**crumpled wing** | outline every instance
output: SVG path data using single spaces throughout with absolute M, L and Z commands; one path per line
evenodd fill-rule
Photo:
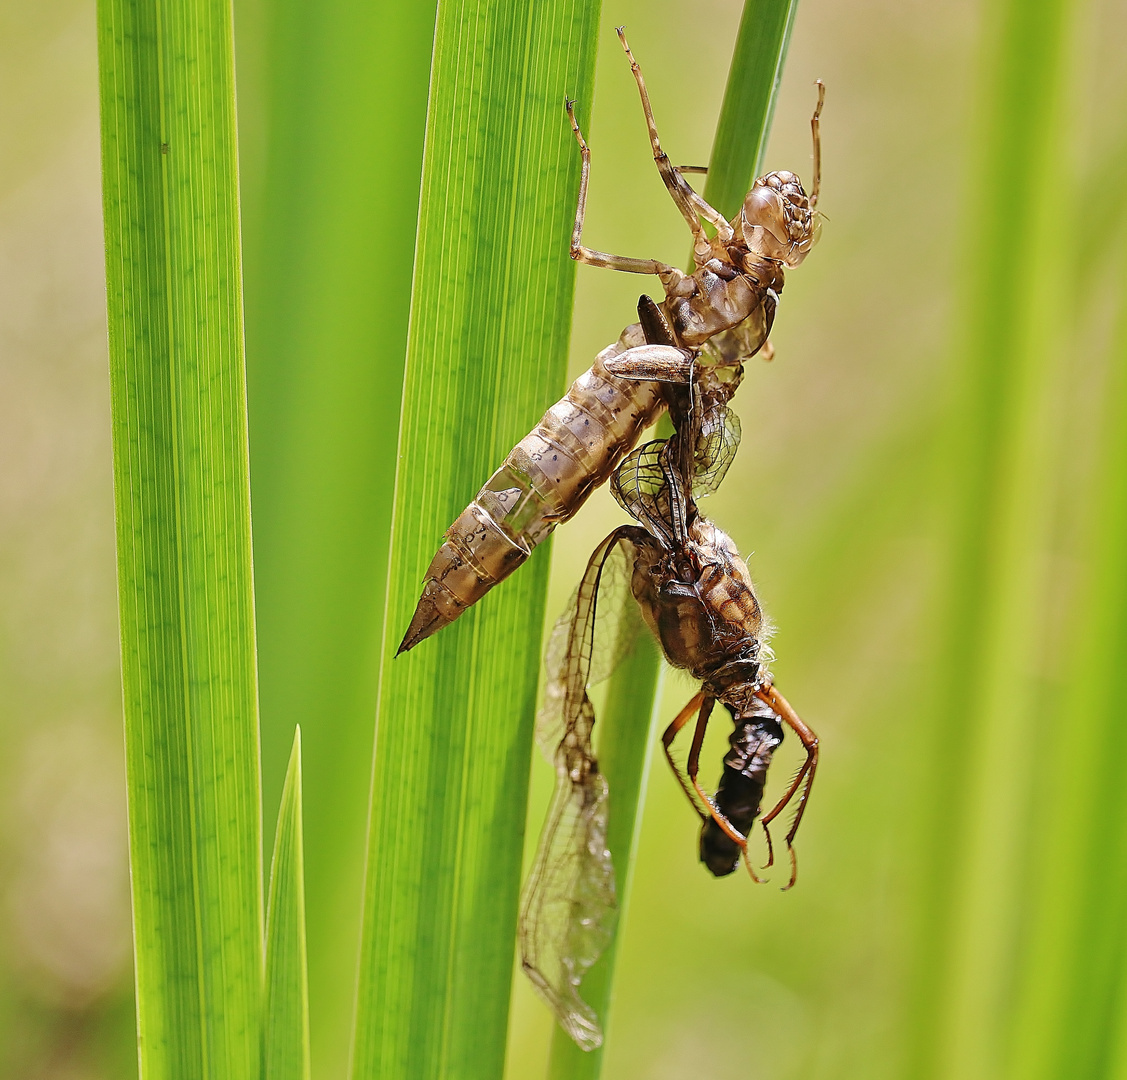
M 674 537 L 668 480 L 666 475 L 667 439 L 658 439 L 639 446 L 625 457 L 611 480 L 611 493 L 623 510 L 639 521 L 668 547 Z M 698 498 L 718 492 L 739 449 L 739 417 L 725 405 L 711 409 L 703 416 L 693 451 L 692 496 Z
M 672 549 L 674 542 L 669 486 L 665 471 L 665 457 L 669 440 L 659 439 L 644 444 L 633 451 L 624 459 L 611 480 L 611 493 L 622 508 L 639 522 L 668 549 Z
M 708 411 L 703 418 L 697 439 L 694 456 L 694 473 L 692 487 L 694 496 L 700 498 L 718 490 L 737 452 L 741 436 L 741 429 L 737 414 L 725 405 Z
M 676 546 L 678 530 L 674 521 L 674 506 L 669 485 L 668 468 L 676 455 L 671 440 L 654 440 L 637 448 L 623 460 L 611 481 L 611 493 L 625 511 L 642 523 L 650 533 L 668 548 Z M 692 491 L 694 498 L 704 497 L 718 490 L 734 459 L 740 442 L 741 432 L 738 416 L 725 405 L 710 410 L 702 417 L 694 449 Z
M 577 1045 L 588 1051 L 602 1044 L 602 1033 L 594 1011 L 578 994 L 583 977 L 611 940 L 617 912 L 613 866 L 606 844 L 607 783 L 598 769 L 591 742 L 595 714 L 586 689 L 598 676 L 605 678 L 633 641 L 637 605 L 624 592 L 632 565 L 631 525 L 615 530 L 595 550 L 567 613 L 556 623 L 547 652 L 548 679 L 545 704 L 538 715 L 537 738 L 557 773 L 556 788 L 532 869 L 521 898 L 520 933 L 523 967 Z M 596 629 L 600 631 L 600 654 L 609 658 L 592 663 Z

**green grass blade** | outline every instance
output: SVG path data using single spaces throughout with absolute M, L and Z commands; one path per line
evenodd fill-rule
M 189 1076 L 234 1079 L 258 1076 L 261 1056 L 262 904 L 257 714 L 242 326 L 231 12 L 222 0 L 155 3 L 103 0 L 98 9 L 103 167 L 119 584 L 141 1072 L 149 1079 Z
M 706 197 L 725 212 L 734 214 L 758 169 L 767 140 L 797 2 L 762 4 L 747 0 L 728 77 L 723 106 L 712 153 Z M 646 761 L 653 747 L 652 722 L 661 660 L 655 643 L 647 639 L 610 679 L 606 705 L 599 719 L 597 738 L 599 760 L 611 793 L 607 845 L 614 855 L 617 893 L 621 912 L 628 911 L 631 870 L 637 846 L 637 812 L 645 793 Z M 583 1053 L 558 1026 L 553 1033 L 549 1067 L 550 1080 L 598 1080 L 605 1047 Z M 620 918 L 612 944 L 584 981 L 584 997 L 603 1021 L 604 1033 L 609 1032 L 613 997 L 614 964 L 624 919 Z M 746 131 L 759 132 L 753 153 L 749 152 Z M 717 203 L 709 193 L 715 183 L 722 196 Z
M 562 107 L 565 93 L 579 98 L 582 117 L 590 108 L 598 3 L 515 5 L 494 1 L 443 3 L 439 13 L 429 107 L 384 640 L 354 1061 L 355 1077 L 472 1078 L 501 1075 L 511 979 L 531 738 L 548 562 L 546 549 L 457 623 L 393 663 L 392 657 L 417 600 L 424 572 L 445 530 L 508 450 L 562 390 L 574 279 L 568 248 L 580 160 Z
M 295 725 L 302 725 L 312 1062 L 317 1076 L 340 1077 L 346 1074 L 355 988 L 376 693 L 415 233 L 436 0 L 342 0 L 329 4 L 236 0 L 236 17 L 255 567 L 265 820 L 275 817 Z
M 1120 328 L 1111 354 L 1112 366 L 1105 418 L 1105 444 L 1098 534 L 1092 548 L 1089 621 L 1092 637 L 1084 666 L 1076 671 L 1078 685 L 1090 688 L 1093 743 L 1102 750 L 1102 767 L 1095 783 L 1089 819 L 1081 824 L 1091 827 L 1084 851 L 1082 899 L 1072 919 L 1071 940 L 1077 943 L 1060 1018 L 1059 1075 L 1063 1075 L 1069 1061 L 1079 1060 L 1086 1077 L 1110 1076 L 1115 1080 L 1127 1080 L 1127 1026 L 1122 1023 L 1127 950 L 1122 928 L 1122 914 L 1127 900 L 1127 791 L 1122 783 L 1121 764 L 1127 751 L 1124 742 L 1123 703 L 1127 695 L 1122 649 L 1127 633 L 1127 438 L 1127 291 L 1120 298 Z M 1127 169 L 1116 172 L 1122 192 Z
M 306 952 L 304 858 L 302 804 L 301 731 L 299 727 L 295 732 L 280 805 L 272 859 L 266 927 L 266 970 L 263 1068 L 263 1080 L 308 1080 L 310 1074 L 308 987 Z
M 921 890 L 924 941 L 914 1013 L 923 1033 L 920 1067 L 937 1076 L 973 1080 L 1035 1075 L 1015 1066 L 1013 1034 L 1028 1018 L 1021 972 L 1027 950 L 1037 948 L 1027 929 L 1038 905 L 1038 879 L 1062 853 L 1039 854 L 1047 766 L 1042 739 L 1051 743 L 1060 727 L 1051 625 L 1043 603 L 1053 586 L 1047 571 L 1054 541 L 1053 491 L 1065 451 L 1056 422 L 1063 384 L 1055 305 L 1069 309 L 1061 290 L 1070 277 L 1059 247 L 1057 195 L 1066 153 L 1066 60 L 1075 6 L 1064 0 L 1017 3 L 1005 0 L 990 7 L 973 177 L 988 177 L 997 199 L 983 197 L 978 179 L 971 183 L 973 214 L 968 223 L 980 253 L 967 272 L 956 403 L 951 415 L 949 475 L 957 495 L 944 670 L 957 674 L 943 693 L 933 747 L 931 874 Z M 950 758 L 953 721 L 969 735 L 965 759 L 953 770 Z
M 727 217 L 735 215 L 756 176 L 760 175 L 770 133 L 776 99 L 799 0 L 745 0 L 744 8 L 713 145 L 704 197 Z
M 1095 433 L 1090 445 L 1079 448 L 1087 467 L 1067 474 L 1062 515 L 1079 536 L 1062 540 L 1078 569 L 1062 663 L 1054 680 L 1051 704 L 1040 718 L 1044 730 L 1067 732 L 1068 749 L 1058 760 L 1050 805 L 1031 811 L 1031 864 L 1054 867 L 1053 872 L 1033 874 L 1019 965 L 1017 1004 L 1013 1020 L 1011 1076 L 1039 1080 L 1065 1076 L 1092 1079 L 1127 1076 L 1127 1030 L 1122 1023 L 1127 940 L 1122 931 L 1122 913 L 1127 903 L 1127 792 L 1121 780 L 1127 745 L 1122 705 L 1127 687 L 1121 655 L 1127 631 L 1127 397 L 1127 299 L 1122 276 L 1125 233 L 1121 222 L 1110 222 L 1110 234 L 1083 248 L 1084 273 L 1079 265 L 1069 277 L 1076 317 L 1069 336 L 1069 377 L 1080 362 L 1099 395 L 1071 386 L 1054 404 L 1069 402 L 1080 420 L 1069 425 L 1081 442 L 1081 425 Z M 1111 191 L 1123 191 L 1127 179 L 1126 141 L 1120 127 L 1119 142 L 1101 176 Z M 1096 299 L 1103 290 L 1112 333 L 1093 335 L 1088 320 L 1102 307 Z M 1087 174 L 1083 165 L 1069 162 L 1064 168 L 1077 178 Z M 1078 76 L 1069 93 L 1080 95 Z M 1030 784 L 1038 792 L 1041 773 Z
M 1035 888 L 1035 919 L 1030 919 L 1013 1040 L 1015 1063 L 1010 1075 L 1045 1080 L 1063 1076 L 1092 1079 L 1127 1076 L 1127 1037 L 1122 1024 L 1124 971 L 1127 967 L 1127 943 L 1122 930 L 1122 914 L 1127 903 L 1127 795 L 1121 778 L 1127 743 L 1122 707 L 1127 684 L 1121 652 L 1127 636 L 1127 505 L 1127 378 L 1127 297 L 1122 298 L 1119 330 L 1110 352 L 1102 413 L 1100 451 L 1085 491 L 1089 525 L 1082 550 L 1085 580 L 1074 616 L 1075 637 L 1053 723 L 1068 733 L 1068 754 L 1064 754 L 1044 829 L 1044 840 L 1033 845 L 1039 861 L 1048 865 L 1063 852 L 1077 852 L 1069 872 L 1039 875 Z

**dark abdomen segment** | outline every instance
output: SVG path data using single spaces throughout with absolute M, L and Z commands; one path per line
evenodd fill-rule
M 714 799 L 717 809 L 746 838 L 759 815 L 767 773 L 774 751 L 782 741 L 783 733 L 779 718 L 764 707 L 762 711 L 738 720 L 730 739 L 730 749 L 724 760 L 723 774 Z M 741 852 L 737 844 L 725 833 L 711 816 L 703 825 L 700 840 L 700 859 L 714 876 L 725 876 L 733 872 L 738 865 Z
M 450 623 L 521 565 L 557 525 L 572 518 L 595 488 L 605 482 L 664 407 L 659 384 L 615 378 L 604 368 L 605 361 L 645 341 L 637 324 L 628 327 L 618 341 L 600 353 L 591 368 L 573 382 L 566 395 L 546 412 L 534 429 L 518 444 L 449 529 L 426 574 L 422 595 L 398 652 L 404 652 Z

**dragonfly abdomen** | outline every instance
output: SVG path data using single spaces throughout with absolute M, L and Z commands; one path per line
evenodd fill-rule
M 628 326 L 617 342 L 600 352 L 591 368 L 576 379 L 565 396 L 548 410 L 533 430 L 521 440 L 452 525 L 428 569 L 422 594 L 399 651 L 404 652 L 450 623 L 527 560 L 532 550 L 559 524 L 573 518 L 593 490 L 607 480 L 665 405 L 658 383 L 617 378 L 605 369 L 605 361 L 645 341 L 639 325 Z
M 783 737 L 780 721 L 774 714 L 758 714 L 738 720 L 729 741 L 730 749 L 724 760 L 724 769 L 714 800 L 717 810 L 746 838 L 759 815 L 768 770 L 773 754 Z M 733 872 L 738 865 L 742 849 L 723 830 L 713 817 L 709 817 L 703 825 L 700 840 L 700 859 L 714 876 L 725 876 Z

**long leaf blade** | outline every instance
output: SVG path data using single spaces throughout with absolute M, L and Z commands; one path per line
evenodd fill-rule
M 231 11 L 224 0 L 149 3 L 102 0 L 98 14 L 115 486 L 140 1058 L 145 1077 L 254 1077 L 259 1074 L 262 952 L 262 915 L 257 715 L 241 301 Z
M 392 653 L 410 619 L 427 565 L 445 529 L 500 460 L 562 389 L 574 278 L 568 243 L 578 176 L 578 154 L 562 108 L 565 93 L 590 103 L 598 3 L 521 5 L 463 2 L 440 8 L 433 63 L 383 652 L 354 1065 L 355 1076 L 485 1077 L 501 1075 L 512 964 L 529 760 L 547 567 L 546 550 L 456 624 L 393 663 Z
M 299 727 L 295 732 L 280 805 L 272 859 L 266 927 L 266 972 L 263 1069 L 264 1080 L 306 1080 L 310 1077 L 309 1004 L 306 952 L 304 857 L 302 797 L 301 733 Z
M 245 284 L 264 814 L 268 823 L 276 811 L 295 725 L 302 729 L 311 1049 L 314 1073 L 338 1078 L 347 1072 L 360 922 L 375 706 L 417 211 L 436 0 L 348 0 L 330 4 L 236 0 Z
M 1023 1021 L 1018 956 L 1032 942 L 1024 930 L 1036 902 L 1027 862 L 1037 845 L 1029 814 L 1041 797 L 1045 763 L 1038 750 L 1039 737 L 1051 739 L 1059 719 L 1045 710 L 1052 674 L 1049 664 L 1032 671 L 1029 659 L 1046 649 L 1041 599 L 1052 583 L 1044 570 L 1053 542 L 1052 502 L 1045 495 L 1063 452 L 1056 421 L 1062 374 L 1052 340 L 1059 327 L 1051 309 L 1063 300 L 1056 199 L 1064 157 L 1066 61 L 1074 7 L 1066 0 L 1043 0 L 1033 5 L 1002 0 L 992 6 L 977 124 L 976 171 L 1005 193 L 1004 206 L 975 199 L 972 222 L 982 253 L 967 270 L 957 404 L 951 415 L 949 475 L 957 495 L 947 601 L 945 671 L 958 672 L 956 703 L 960 724 L 974 732 L 974 745 L 963 768 L 950 768 L 951 700 L 941 700 L 942 717 L 933 722 L 931 877 L 921 892 L 921 945 L 916 1004 L 918 1070 L 963 1080 L 1032 1074 L 1014 1067 L 1013 1027 Z

